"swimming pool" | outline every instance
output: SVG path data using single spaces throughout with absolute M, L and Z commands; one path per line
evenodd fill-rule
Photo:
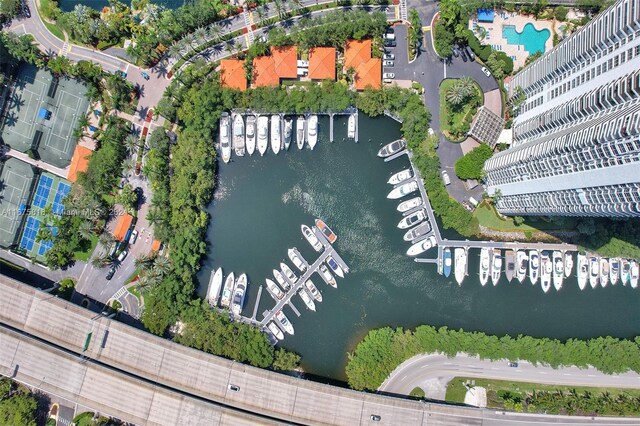
M 540 52 L 545 53 L 545 44 L 550 36 L 550 31 L 547 29 L 537 30 L 532 23 L 527 23 L 520 34 L 513 25 L 504 25 L 503 27 L 502 36 L 506 39 L 508 44 L 515 45 L 523 45 L 525 50 L 529 52 L 529 54 L 533 54 L 539 51 Z

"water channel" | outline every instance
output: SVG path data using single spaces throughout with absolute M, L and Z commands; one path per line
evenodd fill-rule
M 544 294 L 539 285 L 508 283 L 503 277 L 498 286 L 481 287 L 477 276 L 479 250 L 470 250 L 469 275 L 460 288 L 452 276 L 448 279 L 438 275 L 434 264 L 418 264 L 404 254 L 408 246 L 402 239 L 403 232 L 396 227 L 402 215 L 396 211 L 397 202 L 385 199 L 391 188 L 386 182 L 390 175 L 409 166 L 406 156 L 386 163 L 375 156 L 380 145 L 400 137 L 399 124 L 387 118 L 371 119 L 360 113 L 359 125 L 360 143 L 346 140 L 346 118 L 335 118 L 335 143 L 328 142 L 329 126 L 328 117 L 320 118 L 320 140 L 315 150 L 298 151 L 294 144 L 285 154 L 234 158 L 229 165 L 220 163 L 218 190 L 208 209 L 212 219 L 208 232 L 209 254 L 200 273 L 200 294 L 204 297 L 212 269 L 222 266 L 225 272 L 247 273 L 251 284 L 243 315 L 251 317 L 259 288 L 283 260 L 293 268 L 287 257 L 287 249 L 296 246 L 310 263 L 317 257 L 300 232 L 301 223 L 312 225 L 315 217 L 323 218 L 338 235 L 335 248 L 352 270 L 344 279 L 338 279 L 338 289 L 331 289 L 315 274 L 311 278 L 323 294 L 324 301 L 316 306 L 317 312 L 308 311 L 297 295 L 291 300 L 302 315 L 299 319 L 288 306 L 285 311 L 295 328 L 295 336 L 286 336 L 282 346 L 301 354 L 305 371 L 343 381 L 347 355 L 370 329 L 385 326 L 410 328 L 422 324 L 483 331 L 492 334 L 523 334 L 564 339 L 571 337 L 585 338 L 606 335 L 628 337 L 636 335 L 640 325 L 638 306 L 640 291 L 618 285 L 580 291 L 574 278 L 565 281 L 564 289 Z M 276 304 L 264 289 L 257 317 Z M 432 249 L 426 256 L 436 257 Z

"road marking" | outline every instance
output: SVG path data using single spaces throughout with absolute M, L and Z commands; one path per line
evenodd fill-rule
M 446 70 L 446 63 L 443 62 L 443 67 L 444 79 L 448 78 L 447 77 Z
M 563 373 L 563 376 L 571 376 L 571 374 L 567 373 Z
M 588 375 L 588 377 L 596 377 L 596 375 L 590 375 L 592 374 Z
M 540 372 L 540 374 L 545 375 L 549 373 L 546 372 Z
M 395 17 L 397 21 L 399 18 L 399 7 L 397 4 L 395 7 Z
M 423 27 L 422 28 L 423 32 L 430 31 L 431 29 L 431 27 L 429 26 L 425 26 Z

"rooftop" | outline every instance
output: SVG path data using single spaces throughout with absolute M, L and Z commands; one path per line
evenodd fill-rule
M 356 68 L 355 79 L 355 88 L 358 90 L 363 90 L 368 87 L 379 89 L 382 85 L 382 61 L 378 58 L 372 58 L 360 65 Z
M 243 91 L 247 89 L 247 81 L 244 68 L 244 61 L 233 59 L 223 59 L 220 63 L 220 79 L 222 87 L 226 87 L 241 90 Z
M 344 66 L 346 70 L 351 67 L 355 68 L 371 59 L 371 39 L 365 40 L 348 40 L 345 45 L 345 55 Z
M 275 71 L 280 79 L 287 78 L 297 78 L 297 46 L 285 46 L 283 47 L 271 47 L 271 57 L 273 58 Z
M 125 213 L 119 217 L 114 234 L 114 238 L 118 241 L 124 240 L 133 220 L 133 216 L 127 213 Z
M 259 87 L 276 86 L 280 84 L 280 80 L 275 70 L 275 65 L 272 56 L 259 56 L 254 58 L 253 63 L 253 75 L 252 81 L 254 87 Z
M 72 182 L 76 182 L 77 178 L 77 174 L 80 172 L 84 172 L 88 169 L 89 159 L 93 151 L 88 148 L 78 144 L 75 149 L 68 172 L 67 179 Z
M 321 80 L 328 79 L 335 80 L 336 76 L 336 49 L 331 47 L 318 47 L 309 49 L 309 79 Z
M 482 143 L 485 143 L 494 148 L 497 142 L 505 125 L 505 120 L 484 106 L 480 107 L 476 116 L 471 126 L 469 133 L 470 136 Z

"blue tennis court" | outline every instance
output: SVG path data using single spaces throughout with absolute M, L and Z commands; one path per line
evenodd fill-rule
M 40 221 L 32 217 L 28 217 L 23 235 L 19 246 L 28 251 L 32 250 L 35 243 L 35 239 L 39 229 Z
M 63 200 L 70 191 L 71 187 L 67 184 L 59 181 L 56 193 L 53 203 L 52 208 L 52 212 L 57 215 L 62 215 L 64 210 L 64 206 L 62 203 Z
M 44 209 L 47 203 L 53 181 L 52 177 L 42 175 L 37 186 L 33 204 L 37 207 Z
M 53 245 L 53 240 L 51 239 L 52 240 L 41 241 L 38 253 L 39 256 L 43 256 Z M 57 227 L 52 226 L 51 229 L 52 235 L 54 238 L 57 234 L 57 230 L 58 231 Z

